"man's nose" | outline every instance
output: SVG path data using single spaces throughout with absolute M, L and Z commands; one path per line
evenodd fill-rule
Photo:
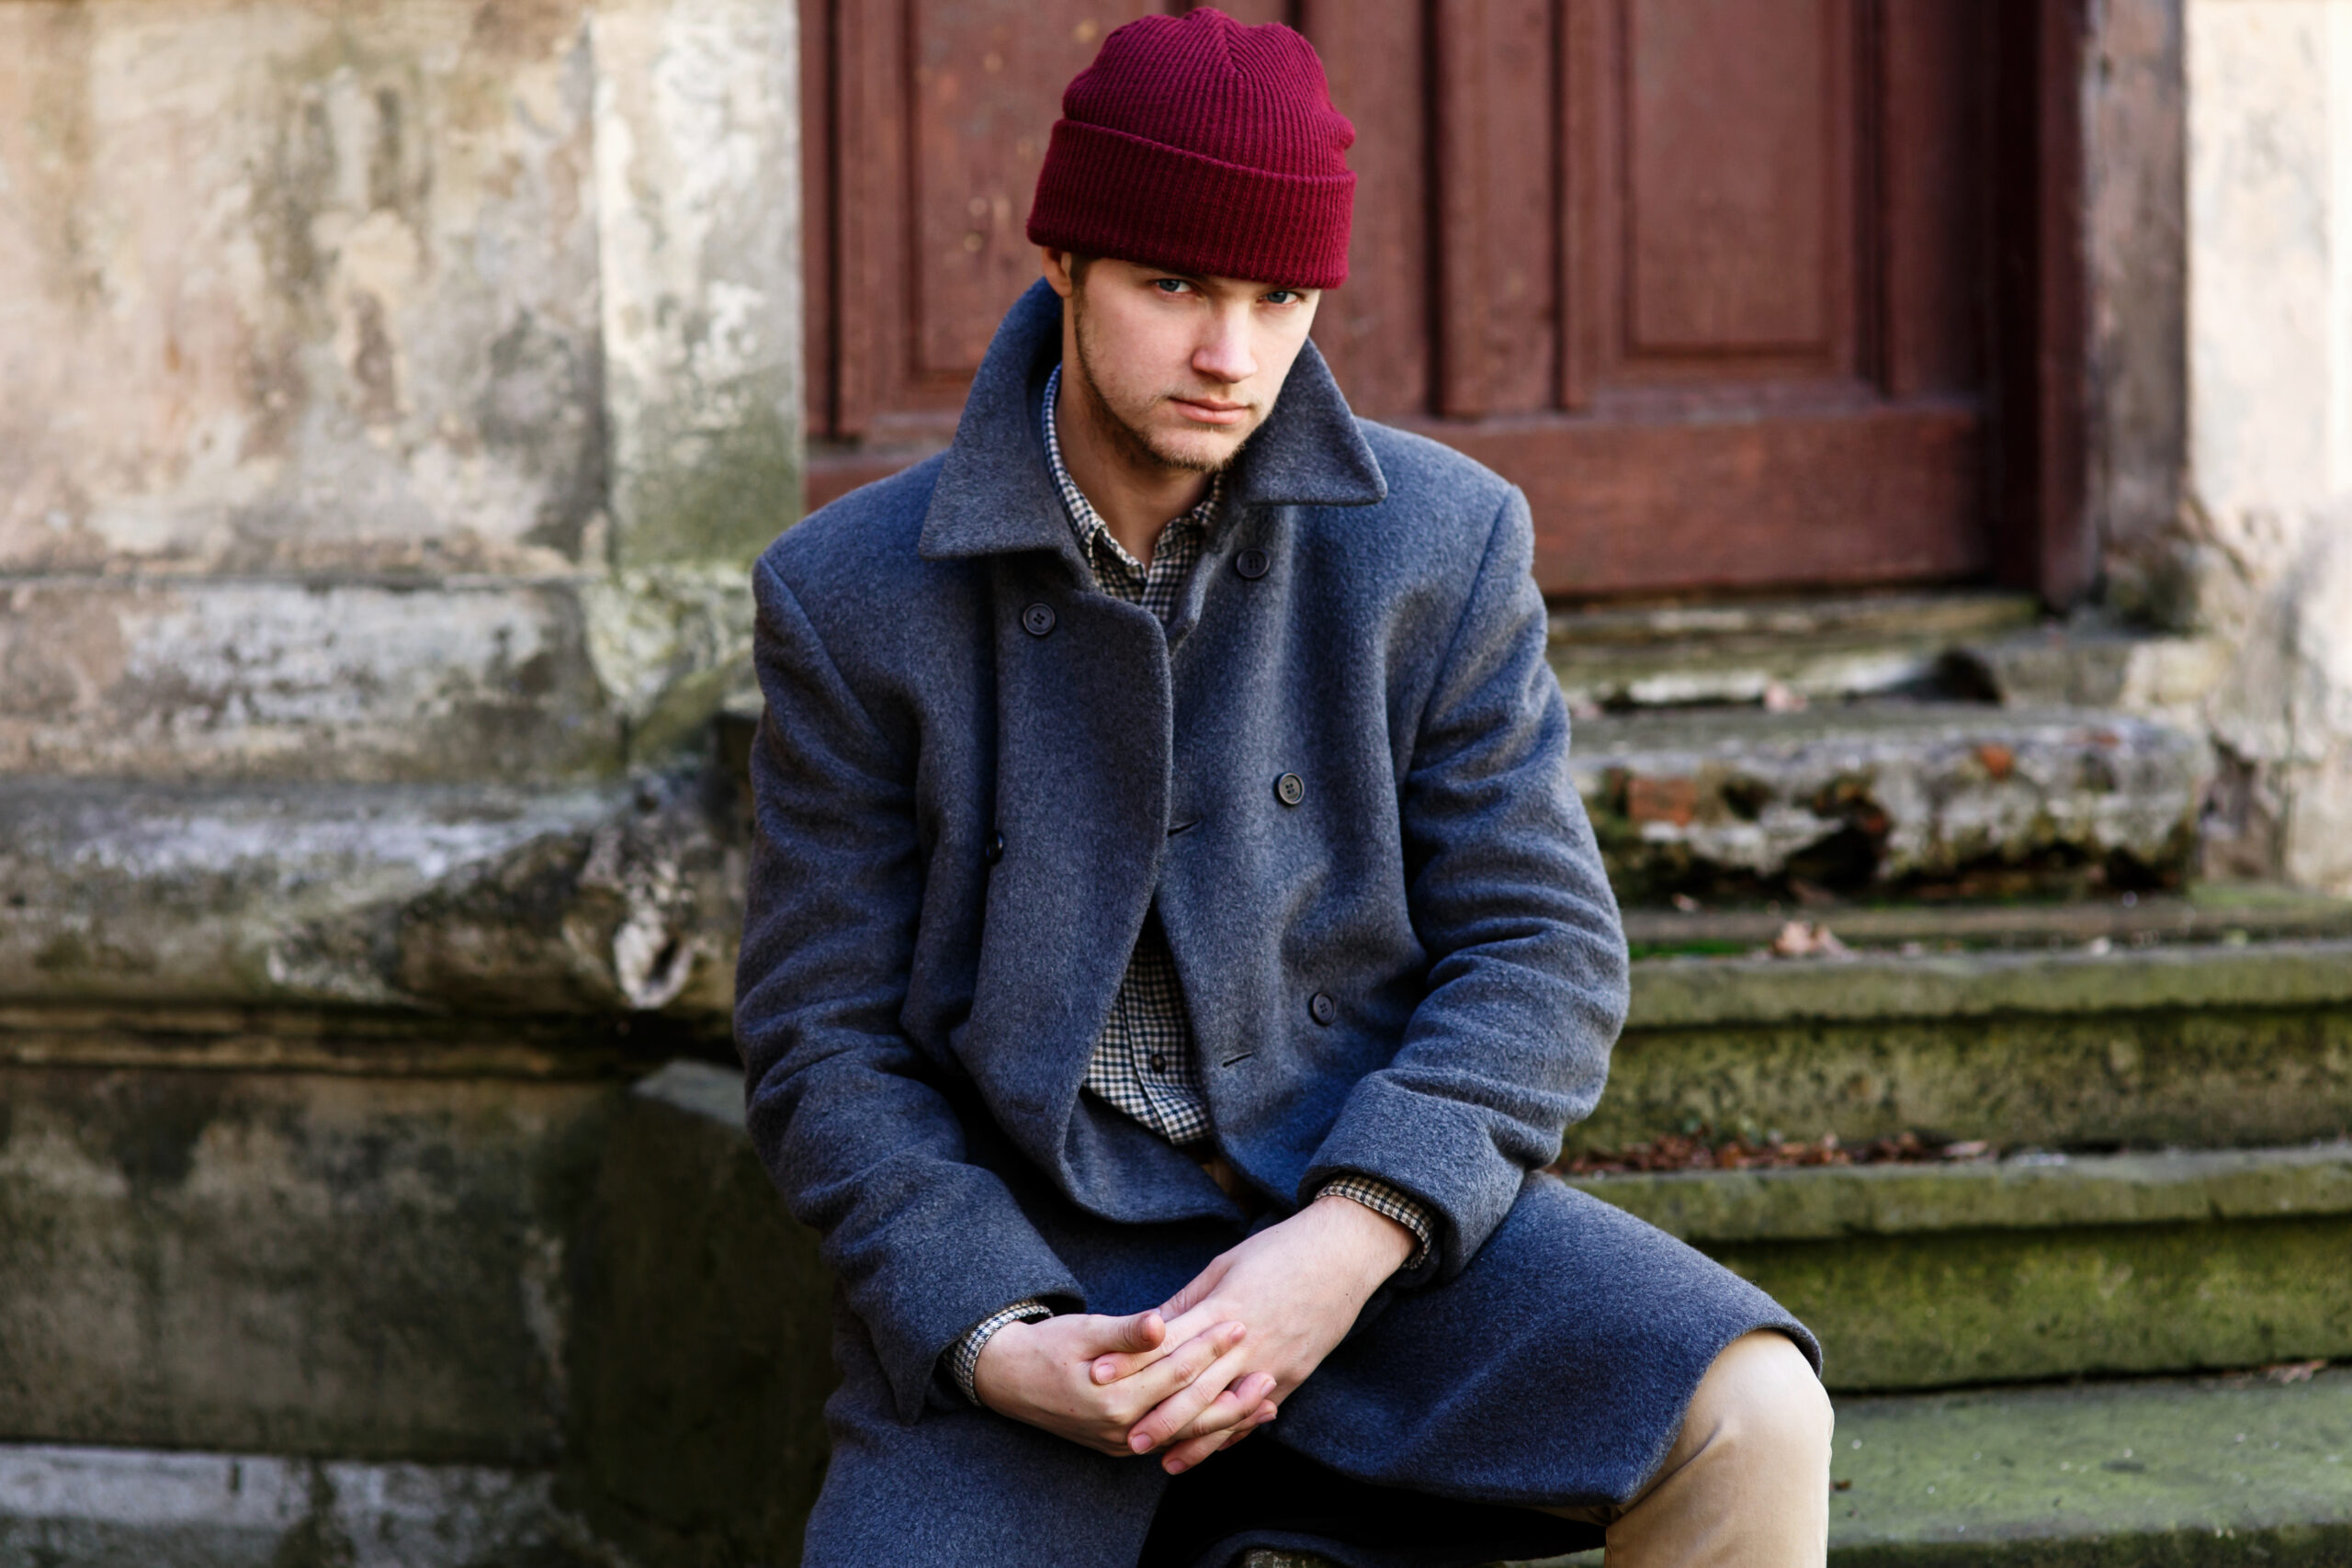
M 1253 376 L 1258 368 L 1250 344 L 1248 313 L 1245 309 L 1214 312 L 1207 333 L 1196 346 L 1191 366 L 1196 373 L 1221 385 L 1236 385 Z

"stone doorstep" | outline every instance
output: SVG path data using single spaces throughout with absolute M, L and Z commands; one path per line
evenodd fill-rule
M 1605 716 L 1578 722 L 1571 768 L 1621 894 L 1629 903 L 1662 902 L 1665 893 L 1815 883 L 1840 894 L 1955 884 L 1992 875 L 2008 891 L 2080 884 L 2094 867 L 2155 883 L 2186 875 L 2211 763 L 2204 742 L 2160 722 L 2100 711 L 1873 701 L 1788 715 L 1747 708 Z
M 2182 895 L 2136 894 L 2055 902 L 1867 904 L 1840 901 L 1693 909 L 1628 908 L 1623 917 L 1627 939 L 1636 947 L 1663 954 L 1734 945 L 1767 948 L 1792 919 L 1827 928 L 1849 946 L 1967 948 L 2093 946 L 2098 943 L 2240 942 L 2293 938 L 2352 937 L 2352 900 L 2266 884 L 2199 882 Z
M 1837 1240 L 1955 1232 L 2018 1231 L 2352 1216 L 2352 1140 L 2294 1147 L 2095 1156 L 2030 1155 L 1993 1162 L 1629 1174 L 1573 1178 L 1569 1183 L 1695 1245 Z M 2352 1279 L 2344 1282 L 2347 1311 L 2352 1313 Z
M 1634 964 L 1630 1022 L 1613 1052 L 1606 1093 L 1570 1136 L 1575 1150 L 1613 1148 L 1701 1126 L 1809 1139 L 1833 1133 L 1850 1145 L 1909 1132 L 1948 1141 L 1984 1139 L 2002 1148 L 2249 1148 L 2299 1144 L 2352 1134 L 2352 939 L 2228 945 L 1926 953 L 1869 949 L 1844 959 L 1661 958 Z
M 2304 1147 L 2075 1157 L 2031 1156 L 1997 1163 L 1582 1177 L 1571 1184 L 1690 1242 L 1773 1295 L 1821 1337 L 1833 1390 L 1900 1390 L 2097 1373 L 2153 1373 L 2352 1355 L 2352 1141 Z
M 1798 698 L 1809 703 L 1828 703 L 1929 687 L 1942 665 L 1945 646 L 1939 640 L 1850 642 L 1826 638 L 1802 643 L 1693 647 L 1668 644 L 1620 648 L 1553 645 L 1547 659 L 1573 712 L 1597 716 L 1600 711 L 1718 704 L 1758 704 Z
M 2352 938 L 2233 945 L 1917 953 L 1869 950 L 1843 958 L 1670 957 L 1642 960 L 1634 965 L 1629 1031 L 1820 1022 L 2140 1013 L 2188 1010 L 2342 1007 L 2352 1002 Z
M 0 1445 L 0 1568 L 601 1568 L 610 1561 L 552 1502 L 552 1478 L 547 1472 L 297 1460 L 275 1456 L 59 1446 Z
M 1555 609 L 1549 616 L 1548 639 L 1553 648 L 1697 647 L 1812 644 L 1831 638 L 1852 642 L 1944 642 L 2000 635 L 2038 623 L 2042 613 L 2031 593 L 1966 589 L 1937 592 L 1831 594 L 1716 602 L 1645 604 L 1608 604 Z
M 1838 1401 L 1831 1503 L 1830 1561 L 1841 1568 L 2128 1568 L 2161 1564 L 2336 1568 L 2352 1560 L 2352 1371 L 2332 1371 L 2294 1385 L 2242 1378 L 2132 1382 Z M 1245 1558 L 1246 1568 L 1333 1568 L 1320 1558 L 1261 1551 Z M 1599 1563 L 1598 1552 L 1555 1560 L 1544 1568 Z
M 2095 616 L 2071 623 L 2014 627 L 1956 643 L 1945 672 L 1958 682 L 1986 692 L 2006 705 L 2113 707 L 2145 713 L 2192 714 L 2225 678 L 2237 652 L 2220 637 L 2152 636 Z

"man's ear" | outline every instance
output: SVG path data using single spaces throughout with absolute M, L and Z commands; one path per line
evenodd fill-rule
M 1040 247 L 1044 276 L 1057 294 L 1066 300 L 1071 298 L 1077 287 L 1071 265 L 1073 258 L 1069 253 L 1051 247 Z

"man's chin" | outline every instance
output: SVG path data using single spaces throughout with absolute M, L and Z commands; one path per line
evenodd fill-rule
M 1217 474 L 1229 465 L 1246 441 L 1248 435 L 1193 431 L 1158 433 L 1148 446 L 1154 457 L 1169 468 L 1206 474 Z

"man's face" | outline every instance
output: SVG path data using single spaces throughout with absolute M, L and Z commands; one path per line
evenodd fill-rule
M 1078 381 L 1083 417 L 1133 465 L 1212 474 L 1226 467 L 1271 412 L 1312 326 L 1319 292 L 1258 282 L 1178 274 L 1105 257 L 1087 265 L 1081 281 L 1071 276 L 1066 253 L 1046 251 L 1046 276 L 1069 302 L 1079 374 L 1065 370 L 1065 382 Z

